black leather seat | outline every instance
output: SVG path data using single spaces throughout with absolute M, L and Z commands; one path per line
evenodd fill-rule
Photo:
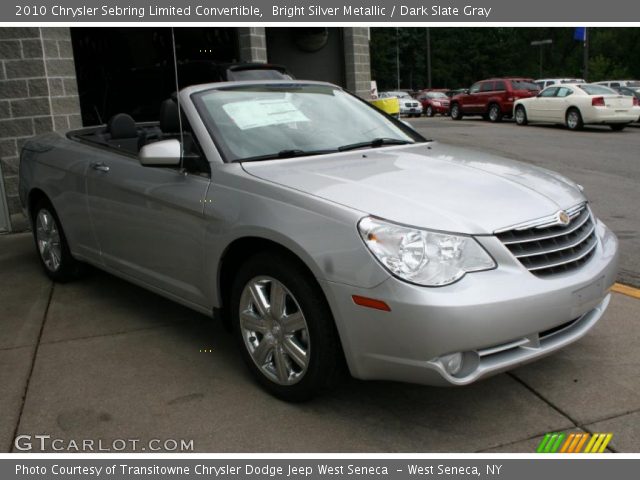
M 160 109 L 159 125 L 165 137 L 176 136 L 180 136 L 180 120 L 177 102 L 172 99 L 167 99 L 162 102 Z
M 134 119 L 130 115 L 123 113 L 112 116 L 107 125 L 107 131 L 109 135 L 107 142 L 112 147 L 132 153 L 137 154 L 142 144 L 142 136 L 136 126 Z

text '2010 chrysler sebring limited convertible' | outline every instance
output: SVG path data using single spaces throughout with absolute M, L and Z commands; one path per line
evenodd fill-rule
M 558 350 L 586 334 L 604 314 L 617 267 L 617 238 L 594 215 L 579 186 L 558 174 L 506 159 L 433 142 L 338 87 L 325 83 L 287 80 L 221 83 L 189 87 L 162 103 L 160 123 L 136 123 L 126 114 L 115 115 L 106 126 L 38 137 L 24 145 L 20 170 L 20 195 L 32 221 L 36 245 L 46 273 L 55 280 L 65 281 L 77 276 L 86 262 L 206 314 L 217 313 L 234 331 L 249 369 L 266 389 L 283 399 L 306 399 L 331 385 L 345 360 L 351 374 L 360 379 L 384 379 L 435 385 L 464 385 Z

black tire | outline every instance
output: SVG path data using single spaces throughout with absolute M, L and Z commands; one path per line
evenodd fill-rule
M 425 115 L 428 117 L 433 117 L 434 115 L 433 107 L 430 105 L 429 105 L 426 110 Z
M 500 107 L 497 103 L 494 103 L 490 104 L 487 112 L 487 116 L 488 120 L 494 123 L 496 123 L 502 121 L 503 115 L 503 114 Z
M 580 111 L 577 108 L 573 107 L 568 109 L 565 118 L 565 124 L 569 130 L 578 131 L 583 129 L 584 125 Z
M 515 110 L 515 120 L 517 125 L 521 126 L 525 126 L 528 124 L 528 120 L 525 107 L 521 105 L 518 105 Z
M 450 114 L 452 119 L 455 120 L 461 120 L 463 117 L 463 113 L 461 108 L 458 103 L 454 103 L 451 105 Z
M 298 402 L 307 400 L 335 386 L 342 370 L 344 359 L 331 311 L 320 287 L 305 267 L 279 251 L 266 251 L 249 258 L 239 269 L 234 279 L 231 293 L 230 310 L 234 332 L 246 364 L 259 384 L 272 395 L 285 401 Z M 265 334 L 243 328 L 239 311 L 250 312 L 251 318 L 261 318 L 254 301 L 250 300 L 252 306 L 246 307 L 246 298 L 252 299 L 248 287 L 263 282 L 265 290 L 269 289 L 269 311 L 271 311 L 271 294 L 274 280 L 284 287 L 286 294 L 282 303 L 287 305 L 286 310 L 301 311 L 305 327 L 294 340 L 308 351 L 306 367 L 301 367 L 293 361 L 294 356 L 286 356 L 285 337 L 289 337 L 285 324 L 268 317 L 271 326 L 278 322 L 278 327 L 267 328 Z M 286 385 L 278 382 L 278 363 L 276 359 L 276 348 L 285 353 L 288 368 L 294 367 L 304 372 L 288 372 L 287 381 L 295 378 L 295 383 Z M 258 351 L 258 347 L 266 340 L 268 345 L 263 350 L 273 349 L 271 353 L 267 354 L 261 368 L 253 357 L 250 348 L 254 349 L 254 356 Z M 268 346 L 276 341 L 276 336 L 281 337 L 277 346 Z
M 620 131 L 624 130 L 627 126 L 629 124 L 610 124 L 610 126 L 611 130 L 616 131 Z
M 71 253 L 62 225 L 56 212 L 51 203 L 46 199 L 40 199 L 32 210 L 33 234 L 37 254 L 44 271 L 52 280 L 62 283 L 76 279 L 84 273 L 86 265 L 74 259 Z

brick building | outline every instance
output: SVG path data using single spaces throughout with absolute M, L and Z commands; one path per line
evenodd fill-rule
M 171 30 L 167 28 L 70 28 L 8 27 L 0 30 L 0 231 L 22 230 L 26 226 L 18 196 L 19 153 L 23 142 L 34 135 L 52 131 L 60 131 L 103 122 L 116 108 L 130 113 L 138 120 L 149 120 L 155 106 L 173 85 L 148 90 L 144 100 L 127 86 L 147 77 L 149 85 L 161 84 L 158 74 L 169 66 Z M 338 84 L 363 97 L 368 97 L 370 84 L 368 28 L 197 28 L 176 28 L 175 35 L 179 58 L 227 62 L 232 61 L 269 62 L 285 65 L 297 78 L 323 80 Z

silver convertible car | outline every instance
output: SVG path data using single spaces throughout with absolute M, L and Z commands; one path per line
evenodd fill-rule
M 481 152 L 438 144 L 338 87 L 325 83 L 289 80 L 221 83 L 188 87 L 162 104 L 160 123 L 135 123 L 129 115 L 117 114 L 105 126 L 45 135 L 25 143 L 20 168 L 20 196 L 33 226 L 36 247 L 46 273 L 57 282 L 76 278 L 89 263 L 198 311 L 221 318 L 235 334 L 249 369 L 270 393 L 287 400 L 304 400 L 333 385 L 344 364 L 356 378 L 393 380 L 432 385 L 464 385 L 551 353 L 583 337 L 601 318 L 610 300 L 608 291 L 616 276 L 618 243 L 614 234 L 594 215 L 579 185 L 556 173 Z

